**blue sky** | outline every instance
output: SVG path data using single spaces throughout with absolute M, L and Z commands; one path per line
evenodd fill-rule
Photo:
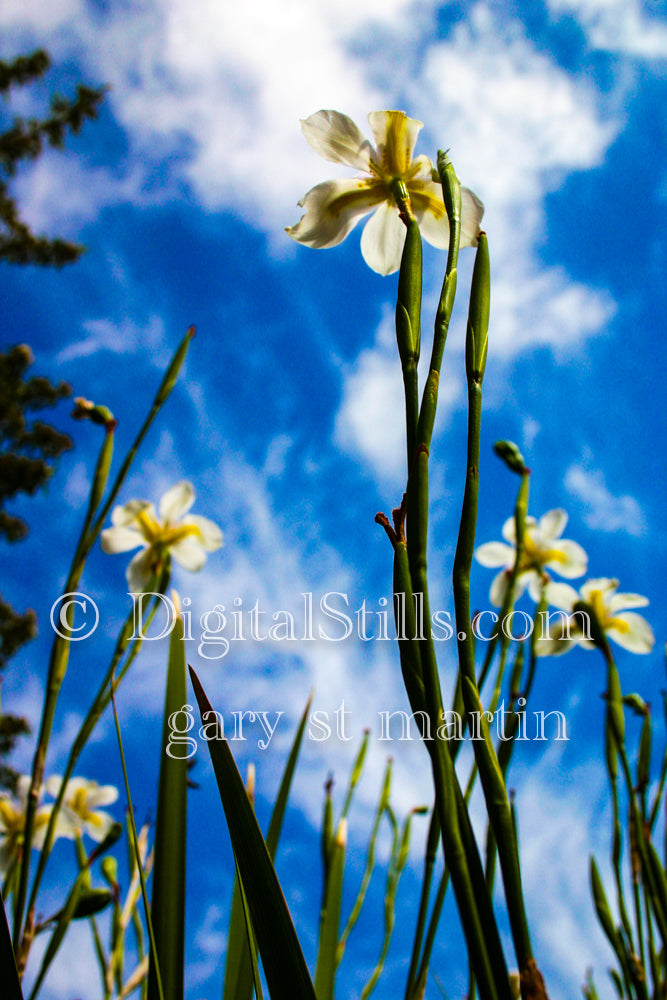
M 296 202 L 315 183 L 346 172 L 314 155 L 300 133 L 299 120 L 321 108 L 341 109 L 365 129 L 368 110 L 399 107 L 425 123 L 416 152 L 448 148 L 460 179 L 484 200 L 493 271 L 478 541 L 495 540 L 512 508 L 515 482 L 490 451 L 499 437 L 518 441 L 532 470 L 531 514 L 562 506 L 571 516 L 565 534 L 585 546 L 591 576 L 618 576 L 621 590 L 646 594 L 657 645 L 652 656 L 618 655 L 623 684 L 658 704 L 665 634 L 664 403 L 667 236 L 667 129 L 661 112 L 667 97 L 667 23 L 663 4 L 627 0 L 557 0 L 535 3 L 452 3 L 358 0 L 223 3 L 204 0 L 102 2 L 10 0 L 0 10 L 1 58 L 46 45 L 56 64 L 44 86 L 19 95 L 14 111 L 37 112 L 51 87 L 111 84 L 98 123 L 88 125 L 64 155 L 49 154 L 17 178 L 14 189 L 32 226 L 82 241 L 89 249 L 81 262 L 58 273 L 5 267 L 0 273 L 5 341 L 31 344 L 39 372 L 71 382 L 75 393 L 108 405 L 118 419 L 118 456 L 130 442 L 170 356 L 189 324 L 198 327 L 182 380 L 141 451 L 122 496 L 157 500 L 174 481 L 189 478 L 197 493 L 195 510 L 222 525 L 226 544 L 196 577 L 176 569 L 173 584 L 192 600 L 193 618 L 217 603 L 301 613 L 303 593 L 345 592 L 354 610 L 364 598 L 374 611 L 390 588 L 390 550 L 373 516 L 397 504 L 404 485 L 401 381 L 391 329 L 396 280 L 371 273 L 359 255 L 359 228 L 338 248 L 324 252 L 297 246 L 283 232 L 300 217 Z M 587 885 L 588 853 L 608 857 L 601 747 L 604 675 L 598 659 L 582 650 L 541 664 L 533 707 L 567 714 L 570 742 L 528 746 L 513 772 L 536 950 L 555 1000 L 575 995 L 590 964 L 604 996 L 610 956 L 595 923 Z M 349 837 L 359 856 L 387 751 L 377 738 L 379 711 L 404 707 L 395 647 L 351 639 L 342 643 L 236 644 L 225 659 L 207 663 L 190 650 L 212 699 L 228 712 L 244 707 L 283 712 L 273 756 L 239 743 L 239 761 L 257 763 L 260 814 L 276 782 L 279 759 L 311 686 L 317 708 L 332 713 L 346 698 L 354 741 L 306 742 L 280 871 L 312 961 L 317 913 L 317 832 L 323 782 L 333 769 L 341 787 L 364 725 L 372 730 L 371 755 Z M 96 444 L 95 427 L 70 424 L 65 406 L 57 417 L 76 439 L 47 492 L 24 508 L 33 522 L 31 538 L 4 559 L 3 593 L 40 613 L 41 637 L 7 672 L 2 702 L 37 720 L 49 641 L 48 611 L 61 585 L 85 500 Z M 471 252 L 466 252 L 443 375 L 432 472 L 434 605 L 452 610 L 449 581 L 461 499 L 466 416 L 462 348 Z M 231 868 L 222 833 L 204 869 L 195 824 L 216 803 L 210 767 L 200 752 L 192 811 L 188 998 L 217 995 Z M 96 551 L 82 585 L 103 609 L 101 631 L 75 651 L 63 695 L 50 765 L 55 772 L 86 705 L 88 678 L 105 667 L 118 623 L 128 611 L 123 558 Z M 141 809 L 150 812 L 158 760 L 165 648 L 147 645 L 120 698 Z M 400 813 L 429 799 L 427 758 L 421 747 L 393 743 L 396 807 Z M 372 968 L 382 886 L 374 882 L 368 922 L 341 973 L 340 998 L 359 994 L 358 972 Z M 433 966 L 454 997 L 465 990 L 452 915 L 438 945 Z M 121 783 L 109 721 L 80 765 L 90 777 Z M 69 963 L 60 970 L 45 993 L 54 1000 L 80 992 L 93 972 Z M 445 260 L 426 248 L 424 336 L 429 329 Z M 425 827 L 415 824 L 415 857 L 398 900 L 409 915 Z M 406 951 L 396 941 L 382 997 L 402 989 Z M 491 572 L 475 567 L 472 603 L 487 608 Z M 441 650 L 444 684 L 453 677 L 453 648 Z

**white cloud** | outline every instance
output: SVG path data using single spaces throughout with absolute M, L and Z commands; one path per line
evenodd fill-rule
M 393 317 L 387 311 L 378 328 L 374 345 L 362 351 L 344 376 L 343 394 L 336 420 L 334 433 L 336 444 L 345 451 L 360 458 L 383 486 L 394 485 L 403 486 L 406 478 L 405 411 L 404 392 L 400 365 L 393 326 Z M 439 385 L 439 417 L 438 430 L 442 431 L 452 410 L 463 396 L 463 381 L 444 365 Z M 420 376 L 422 383 L 427 371 L 428 353 L 423 353 L 420 365 Z
M 158 195 L 142 191 L 141 167 L 134 166 L 131 175 L 116 177 L 109 168 L 93 168 L 78 160 L 47 149 L 38 160 L 22 169 L 13 186 L 13 192 L 21 207 L 21 218 L 35 231 L 50 234 L 53 230 L 61 237 L 74 236 L 83 224 L 93 219 L 107 206 L 125 202 L 135 204 L 168 200 L 168 191 L 163 189 Z
M 592 86 L 563 71 L 550 57 L 538 51 L 517 20 L 502 21 L 481 2 L 446 40 L 429 45 L 420 76 L 408 88 L 417 113 L 429 93 L 428 135 L 449 148 L 459 178 L 483 196 L 488 206 L 483 225 L 489 235 L 493 273 L 490 339 L 492 356 L 510 359 L 535 346 L 546 346 L 570 360 L 573 346 L 601 332 L 616 311 L 610 295 L 573 281 L 562 267 L 543 268 L 537 257 L 545 222 L 544 196 L 557 189 L 569 173 L 599 165 L 619 126 L 605 119 Z M 372 348 L 365 348 L 345 376 L 343 395 L 336 423 L 336 443 L 366 460 L 380 478 L 398 479 L 405 463 L 394 443 L 404 438 L 403 391 L 389 319 L 385 317 Z M 441 407 L 448 411 L 464 399 L 459 382 L 451 376 L 440 385 Z M 423 328 L 429 329 L 436 293 L 429 274 Z M 465 301 L 470 253 L 463 250 L 458 299 Z M 464 347 L 454 322 L 448 349 Z
M 549 0 L 549 7 L 554 14 L 569 14 L 577 18 L 584 29 L 592 47 L 649 59 L 667 59 L 667 27 L 663 20 L 646 15 L 641 0 Z
M 87 337 L 82 340 L 72 342 L 57 354 L 56 361 L 59 365 L 81 358 L 88 357 L 101 351 L 106 351 L 118 354 L 133 354 L 140 350 L 145 352 L 156 366 L 162 368 L 166 367 L 168 356 L 165 349 L 165 338 L 164 323 L 160 317 L 152 315 L 143 326 L 126 319 L 118 325 L 107 319 L 90 319 L 83 324 Z
M 449 39 L 430 47 L 420 86 L 435 98 L 429 120 L 431 134 L 448 146 L 459 177 L 482 196 L 487 205 L 484 226 L 489 235 L 492 264 L 492 350 L 511 357 L 538 343 L 563 348 L 600 330 L 615 312 L 610 296 L 572 281 L 561 267 L 544 268 L 535 256 L 543 237 L 546 194 L 558 189 L 567 174 L 599 165 L 620 124 L 606 118 L 598 95 L 588 82 L 564 71 L 547 55 L 537 50 L 518 20 L 501 21 L 485 4 L 477 4 Z
M 565 478 L 565 485 L 568 491 L 585 505 L 584 521 L 589 527 L 611 533 L 621 531 L 634 536 L 640 536 L 646 528 L 644 515 L 638 501 L 631 495 L 614 496 L 608 488 L 601 470 L 591 471 L 579 465 L 572 465 L 567 471 Z
M 579 995 L 588 968 L 594 968 L 597 988 L 604 990 L 606 970 L 613 961 L 613 956 L 597 922 L 589 886 L 589 854 L 596 854 L 605 879 L 611 830 L 601 809 L 606 798 L 605 775 L 600 761 L 590 761 L 560 776 L 555 743 L 537 765 L 522 773 L 518 783 L 517 806 L 521 845 L 522 876 L 536 957 L 544 975 L 549 995 L 557 1000 Z

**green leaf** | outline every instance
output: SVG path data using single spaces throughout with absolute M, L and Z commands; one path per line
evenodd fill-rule
M 267 983 L 272 1000 L 315 1000 L 315 992 L 289 912 L 266 845 L 227 741 L 221 733 L 220 738 L 208 742 L 209 748 L 233 848 L 243 883 Z M 195 672 L 190 667 L 190 674 L 203 721 L 213 710 Z
M 0 980 L 3 986 L 3 995 L 8 1000 L 24 1000 L 19 979 L 4 905 L 0 905 L 1 912 L 0 917 Z
M 70 924 L 77 911 L 81 894 L 84 887 L 88 872 L 85 870 L 80 872 L 71 889 L 65 905 L 58 915 L 57 922 L 46 949 L 39 972 L 30 995 L 30 1000 L 34 1000 L 40 989 L 47 972 L 57 953 L 63 941 Z
M 253 986 L 253 971 L 242 898 L 237 880 L 234 888 L 227 946 L 223 1000 L 251 1000 Z M 307 702 L 294 738 L 275 802 L 266 839 L 266 844 L 270 857 L 274 862 L 276 854 L 291 786 L 312 702 L 312 693 Z
M 183 618 L 178 614 L 171 633 L 168 660 L 155 839 L 153 875 L 153 890 L 151 910 L 156 952 L 165 996 L 172 1000 L 182 1000 L 184 987 L 186 837 L 188 763 L 186 755 L 177 758 L 176 753 L 189 752 L 187 743 L 180 749 L 169 745 L 171 732 L 170 720 L 174 714 L 192 710 L 187 706 L 185 646 L 183 639 Z M 157 1000 L 158 994 L 153 960 L 151 959 L 148 982 L 148 1000 Z
M 326 894 L 320 920 L 318 952 L 315 980 L 315 992 L 318 1000 L 333 1000 L 338 948 L 345 854 L 347 838 L 347 819 L 343 817 L 339 822 L 332 846 L 331 859 L 326 888 Z

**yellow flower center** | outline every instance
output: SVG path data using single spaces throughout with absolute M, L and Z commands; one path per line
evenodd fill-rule
M 195 525 L 172 525 L 168 522 L 162 525 L 146 511 L 142 510 L 138 513 L 136 518 L 143 536 L 151 546 L 160 547 L 171 547 L 191 535 L 200 536 L 200 529 Z
M 621 633 L 627 633 L 630 627 L 626 621 L 609 615 L 605 602 L 601 591 L 596 589 L 591 592 L 588 598 L 588 603 L 592 606 L 601 628 L 606 631 L 612 628 Z
M 522 556 L 520 562 L 519 571 L 534 570 L 542 572 L 544 566 L 548 563 L 558 562 L 562 564 L 566 562 L 567 558 L 562 551 L 555 549 L 544 549 L 539 547 L 534 541 L 530 534 L 526 531 Z

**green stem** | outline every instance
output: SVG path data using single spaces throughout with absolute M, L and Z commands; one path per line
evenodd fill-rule
M 32 887 L 28 908 L 29 913 L 36 904 L 39 889 L 55 838 L 55 831 L 58 817 L 66 791 L 67 784 L 73 772 L 79 757 L 111 698 L 111 681 L 126 649 L 133 630 L 134 610 L 130 613 L 120 632 L 110 665 L 93 702 L 72 746 L 59 790 L 51 810 L 47 829 Z M 125 663 L 113 682 L 118 687 L 141 648 L 143 639 L 137 638 L 134 642 Z M 144 625 L 145 629 L 149 626 L 160 604 L 160 598 L 155 598 Z M 165 594 L 169 582 L 169 572 L 165 569 L 159 583 L 159 593 Z M 156 585 L 157 581 L 154 577 L 150 582 L 148 592 L 153 592 L 151 588 Z

